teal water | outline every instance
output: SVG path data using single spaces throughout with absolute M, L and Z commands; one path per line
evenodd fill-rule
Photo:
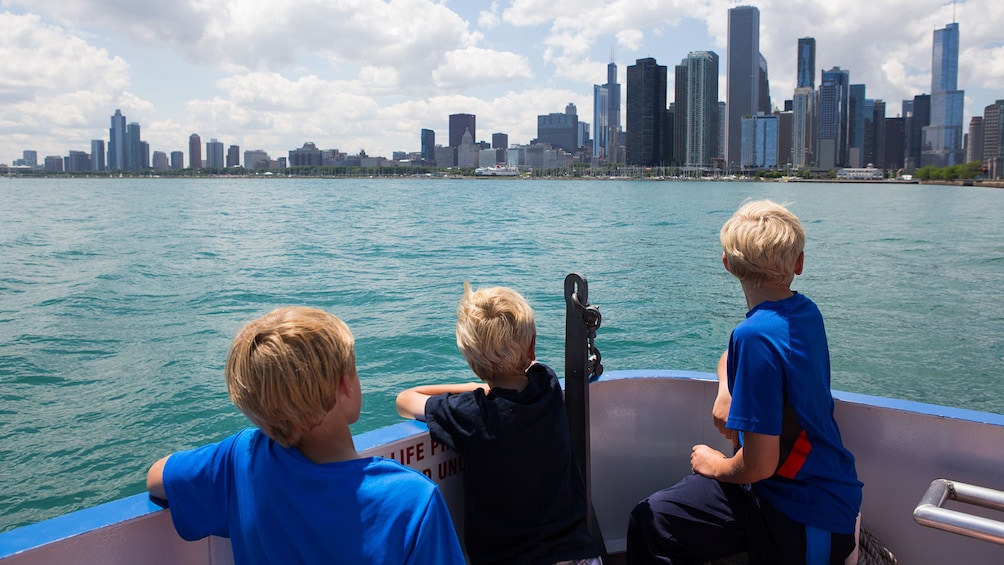
M 538 358 L 562 370 L 564 325 L 563 278 L 578 271 L 589 279 L 590 300 L 604 315 L 597 341 L 607 370 L 653 368 L 710 371 L 746 307 L 738 284 L 721 266 L 717 230 L 743 199 L 767 197 L 789 203 L 808 230 L 805 271 L 793 286 L 818 302 L 827 321 L 835 388 L 1004 414 L 1004 221 L 1004 191 L 995 189 L 841 184 L 474 180 L 360 180 L 0 179 L 0 493 L 0 531 L 142 491 L 146 468 L 160 455 L 223 438 L 247 423 L 228 401 L 221 371 L 230 339 L 243 323 L 279 305 L 306 304 L 326 308 L 343 318 L 354 331 L 365 399 L 357 433 L 399 421 L 392 402 L 397 392 L 413 384 L 472 379 L 453 341 L 454 311 L 465 279 L 475 287 L 502 284 L 520 289 L 538 312 Z

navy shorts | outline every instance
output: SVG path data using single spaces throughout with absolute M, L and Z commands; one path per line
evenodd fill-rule
M 627 563 L 641 565 L 702 563 L 744 552 L 748 552 L 750 564 L 842 565 L 855 546 L 853 534 L 836 534 L 808 527 L 787 517 L 757 495 L 749 486 L 724 483 L 699 475 L 689 475 L 670 488 L 659 491 L 637 504 L 631 514 L 627 536 Z

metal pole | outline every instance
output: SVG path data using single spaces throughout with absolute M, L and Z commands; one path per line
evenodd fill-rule
M 592 503 L 589 427 L 589 396 L 588 386 L 591 369 L 589 359 L 589 330 L 586 321 L 588 302 L 588 285 L 586 279 L 579 274 L 573 273 L 565 277 L 564 292 L 566 304 L 565 369 L 565 403 L 572 448 L 585 485 L 587 501 L 587 524 L 590 532 L 599 547 L 603 558 L 607 555 L 605 546 Z

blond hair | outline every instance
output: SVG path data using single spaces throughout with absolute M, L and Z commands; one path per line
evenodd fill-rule
M 736 277 L 757 287 L 764 283 L 790 284 L 798 258 L 804 249 L 805 239 L 804 230 L 798 218 L 784 206 L 769 200 L 745 202 L 723 226 L 720 233 L 721 244 L 727 261 L 728 270 Z
M 287 307 L 277 309 L 245 325 L 234 340 L 228 356 L 225 371 L 228 390 L 233 403 L 261 430 L 284 447 L 297 444 L 305 433 L 320 423 L 336 402 L 336 392 L 341 378 L 355 373 L 354 338 L 348 327 L 336 316 L 318 309 L 303 307 Z
M 489 384 L 496 378 L 524 374 L 529 363 L 528 350 L 536 335 L 534 313 L 527 301 L 515 290 L 505 287 L 491 287 L 472 292 L 470 285 L 465 280 L 463 296 L 457 308 L 457 324 L 456 329 L 457 345 L 474 373 Z

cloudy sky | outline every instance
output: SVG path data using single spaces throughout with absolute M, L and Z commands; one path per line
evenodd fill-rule
M 569 101 L 577 105 L 581 121 L 592 122 L 592 85 L 605 82 L 605 66 L 613 56 L 623 85 L 627 66 L 646 56 L 672 68 L 690 51 L 713 50 L 722 58 L 720 99 L 725 100 L 727 10 L 737 3 L 724 0 L 245 0 L 177 0 L 173 2 L 122 0 L 0 0 L 0 162 L 10 163 L 26 149 L 37 149 L 39 157 L 89 150 L 90 139 L 108 139 L 109 117 L 119 107 L 130 122 L 137 122 L 152 151 L 184 150 L 188 166 L 187 138 L 192 132 L 246 149 L 264 149 L 275 159 L 310 140 L 321 148 L 388 156 L 395 150 L 418 151 L 420 128 L 435 129 L 438 141 L 446 143 L 449 113 L 476 114 L 478 139 L 489 140 L 492 132 L 507 132 L 511 143 L 526 143 L 536 135 L 536 115 L 563 111 Z M 772 99 L 780 106 L 794 88 L 797 37 L 817 38 L 816 83 L 821 70 L 837 66 L 850 70 L 851 83 L 866 83 L 867 97 L 887 100 L 887 116 L 899 115 L 902 100 L 929 91 L 933 30 L 958 20 L 961 32 L 959 86 L 966 91 L 965 123 L 995 99 L 1004 98 L 1004 2 L 992 0 L 832 0 L 769 0 L 756 3 L 761 13 L 761 51 L 768 60 Z

